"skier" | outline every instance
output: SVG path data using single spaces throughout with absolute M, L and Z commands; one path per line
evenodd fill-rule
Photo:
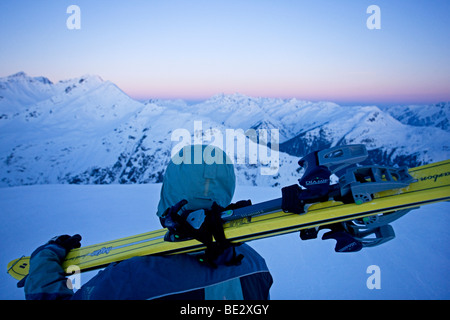
M 56 237 L 34 251 L 31 256 L 29 274 L 25 281 L 25 299 L 209 299 L 213 300 L 226 299 L 268 299 L 272 282 L 272 277 L 263 258 L 247 244 L 237 245 L 231 244 L 225 237 L 219 213 L 230 204 L 235 188 L 234 168 L 224 152 L 218 148 L 197 145 L 184 147 L 170 162 L 165 173 L 157 214 L 163 226 L 168 228 L 166 241 L 177 241 L 194 238 L 204 243 L 207 249 L 201 254 L 181 254 L 161 256 L 142 256 L 111 264 L 74 293 L 67 281 L 61 264 L 67 254 L 71 249 L 80 247 L 81 235 L 64 235 Z M 251 204 L 245 201 L 230 206 L 237 207 Z

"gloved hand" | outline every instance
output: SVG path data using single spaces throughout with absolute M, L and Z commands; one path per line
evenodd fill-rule
M 163 227 L 170 229 L 172 229 L 177 228 L 180 217 L 178 213 L 182 208 L 184 206 L 188 203 L 187 200 L 181 200 L 173 206 L 168 208 L 163 214 L 161 218 L 161 222 Z
M 55 244 L 60 246 L 66 250 L 66 254 L 72 249 L 81 247 L 81 242 L 80 242 L 82 238 L 80 234 L 76 234 L 72 236 L 67 235 L 63 235 L 57 236 L 51 239 L 48 243 L 49 244 Z
M 34 250 L 31 255 L 31 259 L 43 250 L 47 248 L 51 249 L 57 253 L 60 259 L 64 259 L 68 252 L 73 249 L 81 246 L 80 242 L 82 238 L 78 233 L 73 236 L 65 235 L 56 236 L 43 245 Z M 56 246 L 65 250 L 62 252 L 59 250 L 53 250 L 52 247 Z
M 168 229 L 170 231 L 166 234 L 165 239 L 167 241 L 178 241 L 182 239 L 187 240 L 189 237 L 185 234 L 186 232 L 183 221 L 184 219 L 180 216 L 179 212 L 182 208 L 184 206 L 188 203 L 187 200 L 182 200 L 165 210 L 165 211 L 160 219 L 162 226 Z

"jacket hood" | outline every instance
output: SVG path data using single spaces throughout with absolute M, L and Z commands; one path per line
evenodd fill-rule
M 229 206 L 234 194 L 236 181 L 233 164 L 224 151 L 217 147 L 204 145 L 190 145 L 185 147 L 175 154 L 168 165 L 164 176 L 160 199 L 158 206 L 157 214 L 160 218 L 166 209 L 174 205 L 184 199 L 189 202 L 182 208 L 186 210 L 210 209 L 214 202 L 223 207 Z

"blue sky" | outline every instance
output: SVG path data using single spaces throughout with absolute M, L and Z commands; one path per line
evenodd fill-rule
M 139 99 L 154 97 L 167 98 L 204 99 L 218 93 L 239 93 L 255 96 L 326 100 L 342 103 L 429 103 L 450 100 L 450 25 L 448 21 L 450 0 L 328 0 L 288 1 L 246 0 L 210 1 L 142 0 L 118 1 L 41 0 L 37 1 L 1 0 L 0 5 L 0 77 L 22 71 L 32 76 L 46 76 L 54 81 L 90 74 L 96 74 L 115 83 L 130 96 Z M 72 4 L 79 5 L 81 12 L 81 30 L 70 30 L 66 27 L 67 7 Z M 372 4 L 379 5 L 381 12 L 381 30 L 370 30 L 366 27 L 367 7 Z

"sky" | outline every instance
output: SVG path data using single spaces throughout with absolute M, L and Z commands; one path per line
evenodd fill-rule
M 141 100 L 151 98 L 198 100 L 205 99 L 219 93 L 239 93 L 257 97 L 295 98 L 315 101 L 324 100 L 350 104 L 431 103 L 450 100 L 450 25 L 448 21 L 450 1 L 446 0 L 232 0 L 182 0 L 132 0 L 126 1 L 104 0 L 0 0 L 0 78 L 22 70 L 31 76 L 45 76 L 54 82 L 90 74 L 98 75 L 114 83 L 133 98 Z M 70 4 L 80 7 L 80 29 L 68 29 L 67 20 L 72 21 L 73 12 L 66 13 Z M 371 5 L 378 5 L 380 29 L 368 29 L 366 20 L 376 17 L 366 9 Z

